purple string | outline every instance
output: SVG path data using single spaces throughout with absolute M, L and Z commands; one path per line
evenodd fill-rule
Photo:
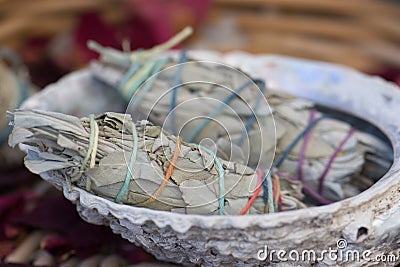
M 329 171 L 332 164 L 338 154 L 342 149 L 345 144 L 353 134 L 354 134 L 355 130 L 354 128 L 351 128 L 345 137 L 338 146 L 333 153 L 329 159 L 329 160 L 324 170 L 319 179 L 319 185 L 318 190 L 319 194 L 322 194 L 324 181 L 326 176 Z
M 329 204 L 333 203 L 332 201 L 328 200 L 318 193 L 311 188 L 311 187 L 304 183 L 302 183 L 302 187 L 305 192 L 316 200 L 325 205 L 325 204 Z M 299 180 L 297 179 L 284 173 L 278 173 L 278 175 L 284 178 L 294 181 Z
M 303 139 L 303 141 L 299 157 L 298 166 L 298 179 L 301 181 L 303 181 L 303 171 L 302 169 L 305 156 L 305 152 L 310 138 L 312 129 L 310 129 L 305 135 Z M 309 120 L 308 124 L 310 124 L 314 121 L 316 112 L 315 109 L 311 110 L 310 113 Z

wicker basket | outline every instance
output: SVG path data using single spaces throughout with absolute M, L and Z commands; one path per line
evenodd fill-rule
M 254 53 L 272 53 L 341 63 L 365 71 L 371 72 L 387 65 L 400 66 L 400 5 L 388 1 L 374 0 L 349 0 L 345 1 L 329 0 L 250 0 L 246 1 L 236 0 L 215 0 L 202 30 L 198 31 L 190 43 L 192 47 L 222 51 L 235 50 L 243 50 Z M 45 0 L 2 0 L 0 4 L 0 44 L 14 48 L 18 48 L 30 38 L 40 36 L 51 37 L 74 28 L 80 15 L 89 11 L 96 11 L 108 24 L 117 25 L 129 16 L 125 5 L 141 0 L 123 0 L 109 1 L 105 0 L 67 1 Z M 178 29 L 191 22 L 190 20 L 179 21 Z
M 339 1 L 335 0 L 250 0 L 246 1 L 236 0 L 216 0 L 212 9 L 203 35 L 199 36 L 198 43 L 204 48 L 214 49 L 226 51 L 239 49 L 254 53 L 272 53 L 340 63 L 368 72 L 374 71 L 386 65 L 400 66 L 400 5 L 389 1 L 371 0 L 360 1 L 356 0 Z
M 0 2 L 0 43 L 4 46 L 8 46 L 12 48 L 18 48 L 28 40 L 33 37 L 50 37 L 65 31 L 71 30 L 74 26 L 79 16 L 84 12 L 93 11 L 99 12 L 106 20 L 115 23 L 122 20 L 124 16 L 122 5 L 123 1 L 90 0 L 82 1 L 76 0 L 66 1 L 44 0 L 31 1 L 27 0 L 6 0 Z

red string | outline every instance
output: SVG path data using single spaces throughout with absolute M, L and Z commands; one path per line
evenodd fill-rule
M 351 128 L 345 137 L 338 146 L 333 153 L 329 159 L 329 160 L 324 170 L 319 179 L 319 185 L 318 190 L 319 194 L 322 194 L 324 181 L 326 176 L 329 171 L 334 160 L 338 154 L 342 149 L 345 144 L 350 138 L 353 134 L 354 134 L 355 130 L 354 128 Z
M 276 203 L 277 195 L 277 189 L 276 178 L 274 178 L 273 180 L 272 178 L 273 190 L 273 199 L 274 203 Z
M 258 178 L 257 187 L 256 187 L 252 196 L 249 200 L 245 207 L 241 210 L 239 214 L 242 215 L 244 215 L 249 209 L 255 200 L 256 198 L 259 194 L 261 190 L 262 182 L 262 172 L 261 170 L 257 168 L 256 171 Z

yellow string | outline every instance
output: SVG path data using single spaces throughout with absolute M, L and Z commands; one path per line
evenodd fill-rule
M 89 160 L 90 160 L 89 164 L 89 168 L 93 168 L 95 165 L 96 156 L 97 152 L 99 135 L 99 128 L 95 120 L 94 115 L 95 114 L 90 114 L 89 118 L 90 126 L 90 131 L 89 144 L 88 148 L 87 153 L 81 165 L 79 172 L 76 177 L 71 178 L 70 182 L 75 182 L 79 180 L 81 178 L 85 168 Z M 88 176 L 86 182 L 86 191 L 90 191 L 91 184 L 91 180 Z
M 91 116 L 90 119 L 91 128 L 95 129 L 92 131 L 94 136 L 93 142 L 93 146 L 90 155 L 90 162 L 89 167 L 90 169 L 94 167 L 95 165 L 95 161 L 97 152 L 98 142 L 99 129 L 97 124 L 95 120 L 94 121 L 94 116 Z M 90 177 L 87 177 L 86 184 L 86 190 L 89 191 L 90 191 L 91 185 L 91 181 Z

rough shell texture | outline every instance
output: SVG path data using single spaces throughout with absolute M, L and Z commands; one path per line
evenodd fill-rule
M 196 263 L 208 266 L 224 265 L 233 266 L 253 266 L 261 263 L 274 266 L 285 266 L 283 262 L 263 263 L 257 259 L 257 252 L 267 245 L 269 249 L 284 249 L 288 251 L 294 249 L 298 251 L 314 249 L 318 252 L 329 247 L 336 249 L 338 240 L 344 238 L 347 242 L 347 249 L 371 250 L 373 258 L 377 253 L 390 253 L 400 248 L 400 124 L 397 119 L 400 112 L 400 90 L 395 86 L 376 77 L 370 77 L 341 66 L 277 56 L 256 56 L 237 52 L 223 55 L 205 51 L 195 51 L 194 55 L 204 59 L 221 61 L 241 68 L 256 77 L 265 78 L 270 87 L 289 92 L 327 106 L 348 112 L 365 119 L 380 128 L 390 139 L 394 149 L 395 157 L 393 166 L 380 180 L 369 189 L 358 195 L 340 202 L 325 206 L 268 215 L 246 216 L 203 216 L 174 214 L 118 204 L 95 196 L 77 188 L 70 194 L 66 188 L 66 183 L 43 172 L 42 178 L 62 189 L 65 196 L 77 205 L 78 211 L 84 219 L 92 223 L 109 225 L 117 233 L 135 243 L 140 245 L 160 259 L 180 263 Z M 87 109 L 95 101 L 89 97 L 84 102 L 82 95 L 89 95 L 96 82 L 91 79 L 85 70 L 68 76 L 25 103 L 24 107 L 34 107 L 72 113 L 98 112 L 109 109 L 117 111 L 119 102 L 109 91 L 105 93 L 98 89 L 98 100 L 96 108 Z M 326 259 L 318 262 L 314 266 L 369 266 L 377 262 L 355 261 L 333 261 Z M 80 89 L 74 88 L 76 93 L 71 95 L 69 86 L 71 82 Z M 296 262 L 296 266 L 310 266 L 310 262 Z M 394 262 L 378 263 L 378 265 L 395 266 Z M 102 97 L 108 97 L 109 102 L 100 101 Z M 73 106 L 66 105 L 68 101 L 73 102 Z

